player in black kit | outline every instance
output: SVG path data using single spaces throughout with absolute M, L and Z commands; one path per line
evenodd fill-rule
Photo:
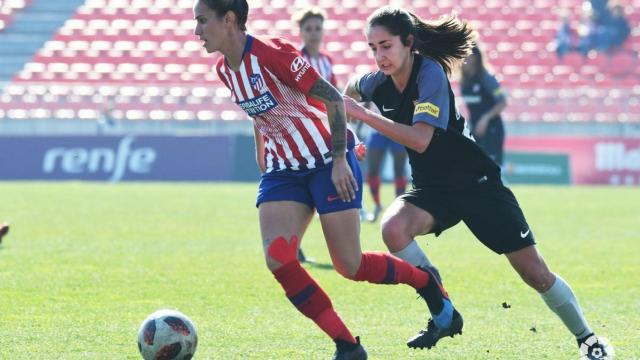
M 461 93 L 469 111 L 471 129 L 476 142 L 498 165 L 502 166 L 503 160 L 505 132 L 501 112 L 507 107 L 506 97 L 495 76 L 488 71 L 485 65 L 482 54 L 476 45 L 472 50 L 472 54 L 468 57 L 462 67 L 461 86 Z
M 345 91 L 345 105 L 349 116 L 359 119 L 406 147 L 412 168 L 413 188 L 397 199 L 386 211 L 382 220 L 382 235 L 386 245 L 393 254 L 435 275 L 436 271 L 414 240 L 415 236 L 432 233 L 438 234 L 462 221 L 484 245 L 499 254 L 504 254 L 525 282 L 539 292 L 549 308 L 558 315 L 580 343 L 597 341 L 585 319 L 577 300 L 568 284 L 561 278 L 550 271 L 536 248 L 533 234 L 513 194 L 501 181 L 499 167 L 471 138 L 464 125 L 464 120 L 456 111 L 455 100 L 447 76 L 456 63 L 467 56 L 473 47 L 474 30 L 453 16 L 429 23 L 402 9 L 386 7 L 376 11 L 369 17 L 366 36 L 379 70 L 351 80 Z M 442 306 L 431 310 L 432 317 L 426 328 L 407 342 L 413 348 L 433 347 L 440 338 L 460 333 L 463 325 L 461 317 L 449 299 Z M 378 115 L 355 101 L 374 101 L 379 109 L 390 109 Z

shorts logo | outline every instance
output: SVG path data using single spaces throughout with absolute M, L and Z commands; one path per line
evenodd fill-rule
M 256 92 L 260 93 L 263 88 L 265 85 L 264 81 L 261 75 L 259 74 L 252 74 L 249 79 L 250 81 L 251 88 Z
M 530 231 L 530 229 L 527 229 L 526 232 L 522 232 L 521 230 L 520 235 L 520 237 L 524 239 L 525 238 L 529 235 Z
M 416 115 L 422 113 L 426 113 L 437 118 L 438 116 L 439 118 L 440 109 L 439 107 L 429 102 L 425 102 L 427 103 L 421 103 L 417 104 L 414 111 L 414 115 Z
M 332 202 L 336 200 L 340 199 L 340 197 L 336 195 L 337 196 L 328 196 L 327 199 L 328 202 Z

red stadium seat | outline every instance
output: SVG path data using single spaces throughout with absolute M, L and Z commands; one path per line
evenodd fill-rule
M 0 99 L 0 116 L 29 116 L 96 119 L 103 102 L 116 98 L 122 102 L 118 115 L 122 118 L 164 120 L 174 119 L 229 120 L 246 118 L 235 104 L 228 102 L 229 93 L 216 78 L 212 67 L 218 57 L 206 55 L 193 33 L 192 2 L 187 0 L 87 0 L 57 33 L 13 79 Z M 640 68 L 637 55 L 640 50 L 640 41 L 637 33 L 612 57 L 594 53 L 585 58 L 577 53 L 571 53 L 559 60 L 553 51 L 554 36 L 559 24 L 552 10 L 556 8 L 578 9 L 584 0 L 503 0 L 437 0 L 431 3 L 416 0 L 408 3 L 420 16 L 433 18 L 456 10 L 461 18 L 474 24 L 481 35 L 480 40 L 487 59 L 497 71 L 503 85 L 509 92 L 508 121 L 637 121 L 640 117 L 639 95 L 632 92 L 640 81 Z M 320 0 L 314 3 L 326 9 L 329 17 L 325 23 L 325 48 L 331 55 L 336 65 L 334 70 L 341 84 L 352 74 L 374 70 L 375 66 L 362 31 L 369 13 L 386 2 L 379 0 L 356 1 Z M 252 33 L 287 37 L 295 42 L 298 31 L 289 18 L 301 3 L 293 0 L 257 0 L 252 3 L 248 26 Z M 625 0 L 630 21 L 640 20 L 640 0 Z M 0 28 L 9 21 L 5 12 L 0 11 Z M 35 92 L 24 91 L 33 87 Z

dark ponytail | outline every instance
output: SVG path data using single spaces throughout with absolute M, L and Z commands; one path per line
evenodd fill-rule
M 220 18 L 224 17 L 228 11 L 235 13 L 237 21 L 238 28 L 242 31 L 246 31 L 246 24 L 248 17 L 248 13 L 249 9 L 248 4 L 246 0 L 202 0 L 208 7 L 216 12 Z
M 414 39 L 412 49 L 425 57 L 429 57 L 441 64 L 447 74 L 451 74 L 453 68 L 456 62 L 465 58 L 470 54 L 475 42 L 475 32 L 468 23 L 460 21 L 455 15 L 446 16 L 436 21 L 425 21 L 412 13 L 399 8 L 385 7 L 374 12 L 368 19 L 369 28 L 375 26 L 384 26 L 390 34 L 400 36 L 402 43 L 407 47 L 410 43 L 408 37 L 412 34 Z

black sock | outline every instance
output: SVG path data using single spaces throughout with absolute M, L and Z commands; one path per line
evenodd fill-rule
M 420 296 L 424 298 L 431 313 L 434 314 L 439 314 L 442 310 L 444 305 L 443 300 L 445 297 L 437 283 L 437 281 L 432 277 L 430 272 L 430 278 L 428 283 L 426 287 L 417 290 Z

